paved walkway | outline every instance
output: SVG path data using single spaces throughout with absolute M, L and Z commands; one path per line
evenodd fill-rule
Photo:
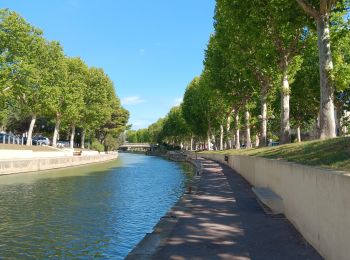
M 314 249 L 309 245 L 286 219 L 269 216 L 264 213 L 256 201 L 249 184 L 229 167 L 207 160 L 203 160 L 203 174 L 199 183 L 198 192 L 185 202 L 185 210 L 176 212 L 179 220 L 170 236 L 152 259 L 172 259 L 176 260 L 187 259 L 274 259 L 278 260 L 295 259 L 322 259 Z

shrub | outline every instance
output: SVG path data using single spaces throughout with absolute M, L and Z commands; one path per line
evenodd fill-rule
M 100 143 L 97 139 L 94 139 L 91 144 L 91 148 L 92 150 L 96 150 L 100 152 L 103 152 L 104 150 L 104 145 Z

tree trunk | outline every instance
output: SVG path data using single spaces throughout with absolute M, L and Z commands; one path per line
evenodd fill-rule
M 82 129 L 81 134 L 81 148 L 84 149 L 85 149 L 85 131 L 86 130 Z
M 231 149 L 232 148 L 231 143 L 231 137 L 230 133 L 231 129 L 230 130 L 231 125 L 230 127 L 231 123 L 231 116 L 230 114 L 227 118 L 226 131 L 227 138 L 226 143 L 226 147 L 227 149 Z
M 218 149 L 223 150 L 224 142 L 223 143 L 224 139 L 223 141 L 224 137 L 224 129 L 223 125 L 220 125 L 220 148 Z
M 28 133 L 26 145 L 29 146 L 33 145 L 32 144 L 32 135 L 34 127 L 36 120 L 36 115 L 32 115 L 32 117 L 29 128 Z
M 70 138 L 70 148 L 73 149 L 74 147 L 75 130 L 75 125 L 72 125 L 71 133 Z
M 235 128 L 234 128 L 232 129 L 231 130 L 231 134 L 232 138 L 231 140 L 231 144 L 232 150 L 234 148 L 235 144 L 236 137 Z
M 211 150 L 211 143 L 210 134 L 210 130 L 208 130 L 207 135 L 207 150 Z
M 240 149 L 240 136 L 239 121 L 239 114 L 237 110 L 235 118 L 235 149 Z
M 215 141 L 213 143 L 213 149 L 211 150 L 218 150 L 218 141 L 212 133 L 211 140 Z
M 258 135 L 256 133 L 255 139 L 256 137 L 255 142 L 255 147 L 259 147 L 259 142 L 260 140 Z
M 280 133 L 280 143 L 283 144 L 290 143 L 290 122 L 289 117 L 290 111 L 289 104 L 290 94 L 290 90 L 287 72 L 287 65 L 284 70 L 283 75 L 282 81 L 283 81 L 281 92 L 281 112 Z
M 261 93 L 261 124 L 260 137 L 259 146 L 261 147 L 265 147 L 267 144 L 267 87 L 263 87 Z
M 231 118 L 231 112 L 232 114 L 234 110 L 230 112 L 227 117 L 227 122 L 226 129 L 227 139 L 226 144 L 227 142 L 226 146 L 227 144 L 227 149 L 232 149 L 232 141 L 230 137 L 231 136 L 230 134 L 231 128 L 230 130 Z
M 300 126 L 298 126 L 297 129 L 297 142 L 301 142 L 301 137 Z
M 57 146 L 57 140 L 59 132 L 60 124 L 60 117 L 58 116 L 57 115 L 56 119 L 54 131 L 52 143 L 52 146 L 55 147 Z
M 190 151 L 193 151 L 193 137 L 191 137 L 190 144 Z
M 316 128 L 315 135 L 317 138 L 320 138 L 320 111 L 319 111 L 316 119 L 316 123 L 315 128 Z
M 319 55 L 320 77 L 320 138 L 323 139 L 335 137 L 336 135 L 334 112 L 334 89 L 333 85 L 331 81 L 331 73 L 333 69 L 333 65 L 331 53 L 330 38 L 329 13 L 328 14 L 320 15 L 317 19 L 317 24 Z
M 251 143 L 250 126 L 250 114 L 248 110 L 245 112 L 245 116 L 246 132 L 246 148 L 251 148 Z

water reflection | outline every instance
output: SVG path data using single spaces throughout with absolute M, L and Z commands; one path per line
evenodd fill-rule
M 155 157 L 129 154 L 121 154 L 118 160 L 112 163 L 39 173 L 34 173 L 6 176 L 0 177 L 0 258 L 15 259 L 79 258 L 104 258 L 122 259 L 146 233 L 151 231 L 153 227 L 159 219 L 176 201 L 183 192 L 187 174 L 192 175 L 192 168 Z

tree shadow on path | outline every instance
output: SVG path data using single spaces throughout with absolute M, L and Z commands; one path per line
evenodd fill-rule
M 179 210 L 174 212 L 179 218 L 177 225 L 165 243 L 152 259 L 172 259 L 176 260 L 185 259 L 271 259 L 323 259 L 320 255 L 306 242 L 289 221 L 283 218 L 276 218 L 265 214 L 256 201 L 250 185 L 238 174 L 227 166 L 207 160 L 202 160 L 203 172 L 197 192 L 191 199 L 185 201 L 183 206 L 186 210 Z

